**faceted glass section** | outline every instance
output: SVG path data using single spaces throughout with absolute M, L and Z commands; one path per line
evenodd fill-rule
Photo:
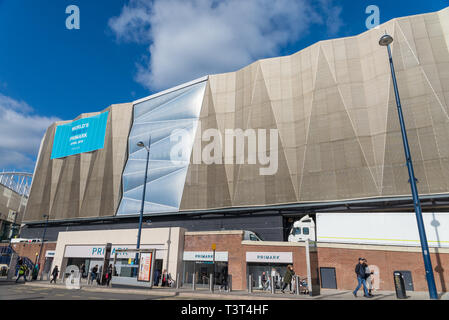
M 117 215 L 132 215 L 139 214 L 142 202 L 147 154 L 146 148 L 136 146 L 141 140 L 147 147 L 151 136 L 150 153 L 150 158 L 148 167 L 144 209 L 144 213 L 178 212 L 181 200 L 194 139 L 197 127 L 206 85 L 206 80 L 143 102 L 136 104 L 133 112 L 134 118 L 128 141 L 128 148 L 129 156 L 122 177 L 123 194 Z M 175 130 L 183 130 L 183 137 L 175 136 L 171 137 Z M 180 150 L 181 148 L 189 152 L 171 152 Z

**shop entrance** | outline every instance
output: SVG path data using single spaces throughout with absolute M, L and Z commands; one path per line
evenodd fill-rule
M 67 262 L 67 266 L 69 266 L 74 265 L 78 267 L 82 278 L 87 278 L 89 271 L 94 265 L 90 266 L 91 263 L 91 259 L 85 258 L 68 258 Z M 82 267 L 84 264 L 84 273 L 82 273 Z
M 210 274 L 214 274 L 214 266 L 213 262 L 209 261 L 184 261 L 184 269 L 182 279 L 183 283 L 192 284 L 193 274 L 195 274 L 195 283 L 197 287 L 208 287 Z M 215 284 L 220 286 L 223 278 L 222 275 L 228 275 L 228 262 L 215 262 Z
M 264 271 L 268 280 L 272 273 L 276 276 L 274 282 L 276 286 L 276 289 L 280 289 L 282 284 L 283 277 L 287 269 L 288 263 L 272 263 L 274 264 L 266 263 L 247 263 L 247 279 L 250 274 L 252 275 L 253 283 L 253 288 L 262 289 L 262 275 Z

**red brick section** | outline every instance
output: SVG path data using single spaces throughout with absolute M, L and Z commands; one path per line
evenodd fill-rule
M 337 285 L 338 289 L 355 289 L 357 282 L 354 270 L 359 257 L 367 258 L 369 264 L 379 266 L 380 279 L 379 290 L 394 291 L 393 274 L 394 271 L 404 270 L 411 271 L 415 291 L 428 291 L 425 275 L 424 264 L 421 252 L 410 252 L 388 251 L 367 250 L 334 248 L 326 248 L 320 247 L 318 251 L 319 267 L 333 267 L 336 269 Z M 440 255 L 431 254 L 432 265 L 434 269 L 435 283 L 439 292 L 447 292 L 449 285 L 449 254 L 445 253 Z
M 228 251 L 228 273 L 232 275 L 233 287 L 236 289 L 243 289 L 242 284 L 246 277 L 246 270 L 245 265 L 241 262 L 243 257 L 242 248 L 242 243 L 243 234 L 211 234 L 209 235 L 185 235 L 184 246 L 184 251 L 212 251 L 212 244 L 216 243 L 216 251 Z
M 226 234 L 212 234 L 208 235 L 186 235 L 184 243 L 184 251 L 211 251 L 211 244 L 216 243 L 216 251 L 228 251 L 228 272 L 232 277 L 233 290 L 245 290 L 247 285 L 246 272 L 246 252 L 292 252 L 294 269 L 297 274 L 303 277 L 307 276 L 305 256 L 305 251 L 304 247 L 290 246 L 276 246 L 246 245 L 242 245 L 242 235 Z
M 411 271 L 415 291 L 428 291 L 423 261 L 421 252 L 408 252 L 377 250 L 334 248 L 319 247 L 317 250 L 318 262 L 319 267 L 331 267 L 336 269 L 337 289 L 353 290 L 357 283 L 354 269 L 359 257 L 365 257 L 370 264 L 378 267 L 380 280 L 379 290 L 394 291 L 393 272 L 397 270 L 404 270 Z M 302 277 L 307 277 L 305 254 L 305 248 L 296 246 L 280 246 L 242 245 L 242 235 L 222 234 L 210 234 L 208 235 L 186 235 L 184 251 L 211 251 L 211 245 L 215 242 L 217 251 L 228 251 L 228 269 L 233 278 L 233 287 L 237 290 L 245 290 L 247 285 L 246 272 L 246 251 L 261 252 L 292 252 L 295 272 Z M 439 254 L 431 254 L 436 284 L 438 292 L 447 292 L 449 285 L 449 253 Z
M 271 246 L 251 245 L 242 245 L 243 257 L 243 264 L 246 264 L 246 252 L 292 252 L 293 256 L 293 267 L 296 275 L 298 275 L 302 278 L 307 278 L 307 271 L 305 251 L 305 247 L 291 246 L 275 246 L 269 245 Z M 246 266 L 245 268 L 245 275 L 246 273 Z M 281 276 L 285 276 L 282 273 Z
M 20 256 L 29 258 L 34 264 L 36 258 L 40 251 L 41 243 L 31 243 L 33 244 L 25 243 L 16 243 L 11 245 L 15 252 Z M 41 267 L 42 272 L 45 261 L 45 252 L 48 250 L 55 250 L 56 246 L 56 242 L 45 242 L 43 245 L 42 252 L 41 256 L 39 260 Z M 8 247 L 8 244 L 4 245 Z

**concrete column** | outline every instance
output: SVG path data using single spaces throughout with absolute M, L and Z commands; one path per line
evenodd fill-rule
M 16 253 L 12 253 L 8 272 L 7 277 L 8 280 L 12 280 L 12 279 L 15 275 L 15 270 L 17 262 L 17 255 Z

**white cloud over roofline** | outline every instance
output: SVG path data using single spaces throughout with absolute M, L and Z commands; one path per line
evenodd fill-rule
M 0 93 L 0 169 L 33 170 L 36 158 L 42 138 L 47 128 L 54 122 L 61 120 L 55 117 L 46 117 L 35 114 L 33 108 L 26 103 L 4 95 Z
M 258 59 L 279 55 L 283 47 L 298 40 L 315 25 L 325 25 L 329 33 L 336 33 L 343 24 L 340 18 L 341 8 L 334 5 L 333 0 L 253 0 L 249 1 L 233 0 L 215 1 L 211 0 L 129 0 L 119 15 L 110 19 L 109 24 L 118 41 L 131 42 L 148 45 L 142 61 L 136 62 L 137 68 L 136 81 L 149 89 L 160 90 L 209 74 L 234 71 Z

